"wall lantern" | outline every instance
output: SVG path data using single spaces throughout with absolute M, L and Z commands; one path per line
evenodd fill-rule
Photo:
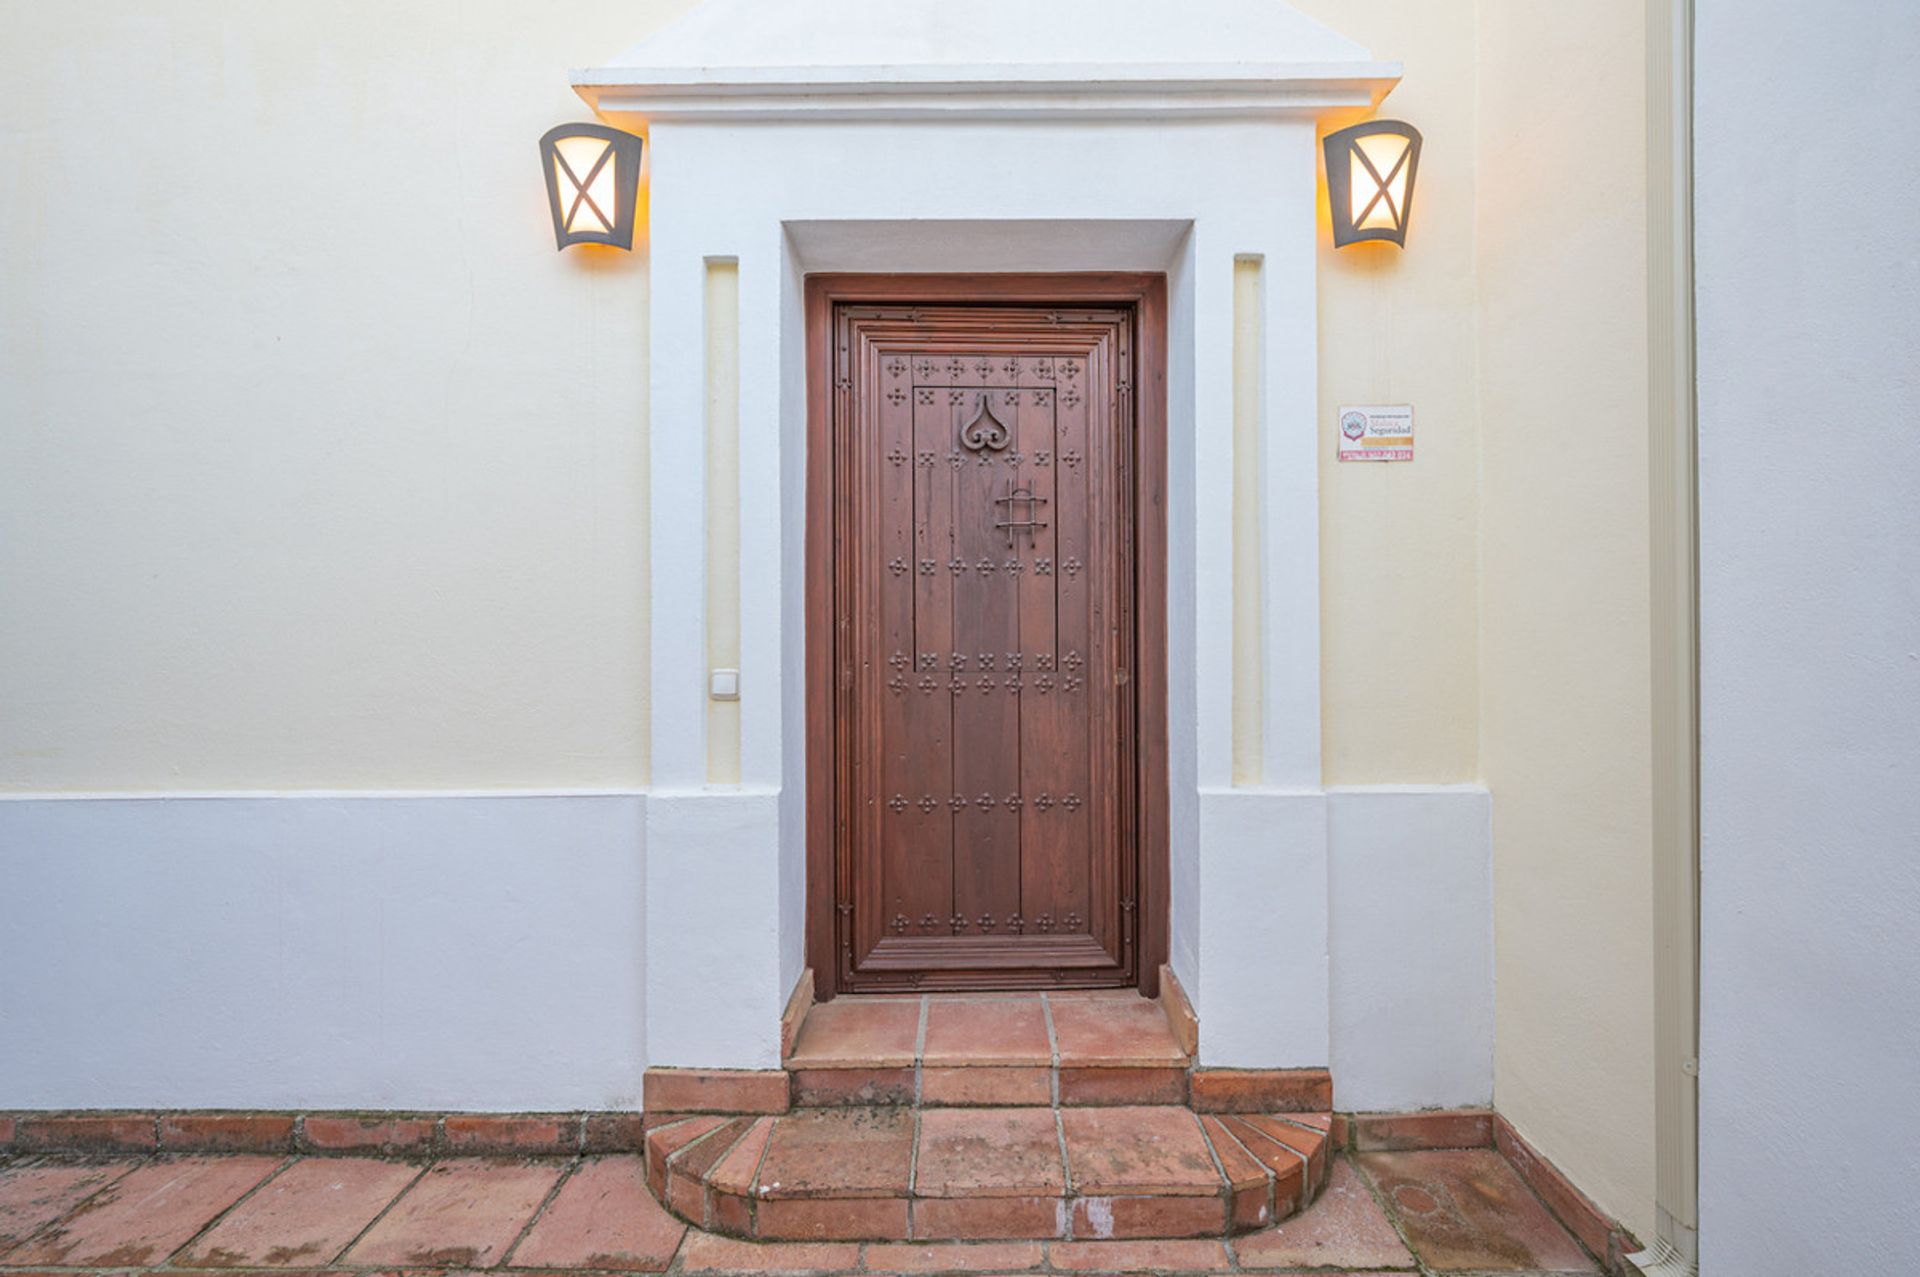
M 632 246 L 637 185 L 643 146 L 642 137 L 603 125 L 582 123 L 558 125 L 542 136 L 540 146 L 557 246 L 558 250 L 573 244 L 606 244 L 629 250 Z
M 1331 133 L 1323 139 L 1335 246 L 1340 248 L 1360 241 L 1385 240 L 1403 247 L 1422 142 L 1420 132 L 1404 122 L 1377 119 Z

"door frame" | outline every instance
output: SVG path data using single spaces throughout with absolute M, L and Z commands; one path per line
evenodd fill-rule
M 1134 424 L 1135 648 L 1136 712 L 1134 756 L 1138 839 L 1136 934 L 1139 990 L 1155 997 L 1169 945 L 1170 901 L 1167 722 L 1167 291 L 1165 275 L 1145 273 L 988 274 L 984 273 L 807 275 L 804 294 L 807 381 L 805 585 L 806 831 L 805 959 L 813 974 L 815 999 L 826 1000 L 839 994 L 835 939 L 837 820 L 834 772 L 836 727 L 835 664 L 839 627 L 835 612 L 834 536 L 833 317 L 842 304 L 1004 305 L 1056 303 L 1064 307 L 1130 308 L 1135 327 Z

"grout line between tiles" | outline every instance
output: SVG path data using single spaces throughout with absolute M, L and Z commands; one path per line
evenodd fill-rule
M 417 1174 L 390 1199 L 359 1232 L 354 1235 L 333 1258 L 332 1264 L 342 1264 L 347 1256 L 377 1225 L 383 1221 L 399 1202 L 412 1191 L 437 1162 L 430 1157 L 419 1169 Z
M 298 1153 L 287 1157 L 275 1168 L 213 1217 L 190 1238 L 163 1257 L 163 1263 L 170 1263 L 172 1259 L 184 1253 L 221 1223 L 236 1209 L 262 1190 L 269 1183 L 277 1179 L 292 1166 L 303 1159 Z
M 1436 1277 L 1435 1272 L 1420 1255 L 1400 1221 L 1388 1198 L 1365 1168 L 1361 1166 L 1356 1158 L 1348 1158 L 1349 1162 L 1357 1177 L 1367 1190 L 1413 1259 L 1419 1273 L 1424 1277 Z
M 1049 1073 L 1050 1091 L 1050 1102 L 1057 1110 L 1061 1102 L 1060 1057 L 1057 1034 L 1050 999 L 1043 991 L 1040 995 L 1040 1000 L 1049 1043 L 1050 1065 Z
M 1216 1117 L 1213 1125 L 1229 1140 L 1261 1171 L 1266 1183 L 1267 1223 L 1269 1227 L 1280 1224 L 1277 1178 L 1272 1169 L 1252 1152 L 1234 1131 Z M 1305 1210 L 1309 1203 L 1303 1199 L 1295 1215 Z M 1209 1124 L 1202 1120 L 1203 1131 Z M 1305 1198 L 1304 1175 L 1302 1199 Z
M 95 1200 L 133 1173 L 157 1161 L 157 1153 L 148 1153 L 139 1156 L 118 1175 L 112 1177 L 84 1197 L 70 1205 L 67 1210 L 31 1229 L 6 1247 L 2 1254 L 24 1249 L 42 1235 L 82 1213 L 90 1213 Z M 29 1167 L 63 1164 L 42 1154 L 22 1164 Z
M 919 1014 L 914 1052 L 914 1083 L 916 1108 L 922 1103 L 923 1095 L 924 1059 L 931 1001 L 929 996 L 923 995 L 920 1001 Z
M 510 1264 L 519 1247 L 531 1232 L 538 1221 L 545 1215 L 565 1184 L 571 1180 L 582 1164 L 582 1159 L 576 1155 L 569 1163 L 553 1184 L 502 1254 L 497 1266 L 504 1267 Z

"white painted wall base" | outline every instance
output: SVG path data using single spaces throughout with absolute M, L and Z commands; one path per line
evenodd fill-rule
M 204 1107 L 542 1110 L 637 1108 L 646 1050 L 643 1015 L 643 794 L 0 799 L 0 877 L 6 900 L 0 928 L 0 1108 Z
M 1332 1062 L 1336 1107 L 1348 1110 L 1397 1110 L 1490 1104 L 1493 1090 L 1494 1008 L 1490 794 L 1478 786 L 1336 788 L 1328 793 Z
M 1320 1067 L 1329 1061 L 1328 966 L 1328 840 L 1326 795 L 1319 791 L 1285 792 L 1236 789 L 1200 791 L 1199 979 L 1187 986 L 1200 1022 L 1199 1057 L 1203 1067 Z
M 0 875 L 8 900 L 0 961 L 0 1108 L 214 1107 L 522 1110 L 635 1108 L 646 1065 L 776 1067 L 784 980 L 777 905 L 780 796 L 776 791 L 495 796 L 81 797 L 0 799 Z M 1203 1064 L 1332 1066 L 1342 1108 L 1387 1109 L 1486 1102 L 1492 1086 L 1488 795 L 1477 787 L 1202 793 L 1208 872 L 1200 890 Z
M 686 793 L 653 791 L 647 807 L 648 958 L 647 1017 L 652 1064 L 677 1067 L 778 1068 L 780 1063 L 779 1021 L 792 981 L 782 973 L 779 909 L 780 807 L 779 791 L 714 790 Z

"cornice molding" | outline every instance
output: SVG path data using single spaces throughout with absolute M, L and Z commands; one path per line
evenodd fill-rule
M 630 128 L 658 121 L 854 120 L 1215 119 L 1312 118 L 1332 110 L 1374 107 L 1402 76 L 1399 62 L 1328 63 L 949 65 L 814 67 L 669 68 L 615 65 L 572 72 L 574 90 L 600 115 Z

